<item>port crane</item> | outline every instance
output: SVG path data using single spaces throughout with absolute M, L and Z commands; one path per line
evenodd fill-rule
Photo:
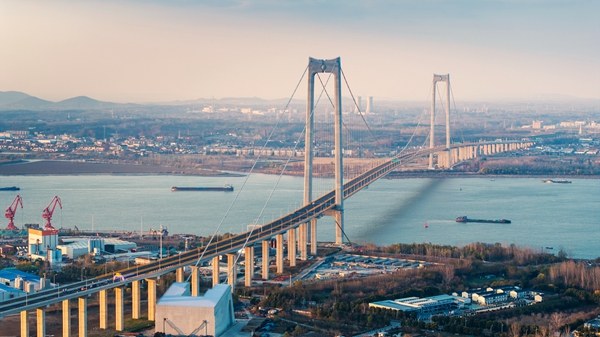
M 42 215 L 42 217 L 47 220 L 46 221 L 45 229 L 54 229 L 54 228 L 51 224 L 51 222 L 52 216 L 56 206 L 57 204 L 62 209 L 61 199 L 57 196 L 55 196 L 47 207 L 43 210 Z
M 18 195 L 17 195 L 10 206 L 6 209 L 5 213 L 5 217 L 9 219 L 9 223 L 7 227 L 6 226 L 6 230 L 18 230 L 18 229 L 14 224 L 13 220 L 18 206 L 22 207 L 23 209 L 22 198 Z

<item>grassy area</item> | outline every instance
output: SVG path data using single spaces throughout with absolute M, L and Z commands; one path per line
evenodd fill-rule
M 485 287 L 495 282 L 503 281 L 505 279 L 501 277 L 488 278 L 476 276 L 472 276 L 467 278 L 464 283 L 465 287 L 476 288 Z
M 146 316 L 139 319 L 126 318 L 124 324 L 125 322 L 125 327 L 124 332 L 139 332 L 155 326 L 155 321 L 148 321 Z M 115 330 L 111 328 L 105 330 L 101 330 L 97 328 L 88 329 L 88 337 L 112 337 L 119 333 Z

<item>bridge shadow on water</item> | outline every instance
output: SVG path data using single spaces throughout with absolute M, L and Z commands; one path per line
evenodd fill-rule
M 443 179 L 435 179 L 426 178 L 422 179 L 416 179 L 422 182 L 411 191 L 407 191 L 404 193 L 393 192 L 400 186 L 396 185 L 402 185 L 403 180 L 396 181 L 393 189 L 380 190 L 376 191 L 385 195 L 391 202 L 386 204 L 386 209 L 368 223 L 359 224 L 360 228 L 352 228 L 352 234 L 349 233 L 350 239 L 359 243 L 367 243 L 374 242 L 380 237 L 392 230 L 396 230 L 398 223 L 406 224 L 415 221 L 404 218 L 410 213 L 410 209 L 421 203 L 424 200 L 430 198 L 432 194 L 436 193 L 443 184 Z M 366 191 L 362 193 L 376 192 L 374 191 Z M 422 217 L 427 218 L 426 213 Z M 356 234 L 355 230 L 361 232 Z

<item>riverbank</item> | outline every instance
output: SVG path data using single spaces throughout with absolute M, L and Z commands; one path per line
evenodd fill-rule
M 187 167 L 156 166 L 133 164 L 100 162 L 43 160 L 35 161 L 20 160 L 0 163 L 0 175 L 8 176 L 13 175 L 182 175 L 205 176 L 243 176 L 239 174 L 210 169 Z M 529 178 L 552 179 L 558 178 L 581 179 L 600 179 L 600 175 L 556 175 L 550 174 L 544 175 L 536 174 L 532 175 L 490 174 L 483 174 L 475 172 L 453 171 L 419 170 L 415 171 L 392 172 L 383 179 L 435 178 L 439 179 L 452 178 Z M 257 173 L 279 175 L 280 170 L 258 168 L 253 170 Z M 287 171 L 283 174 L 298 176 L 303 175 L 303 171 Z
M 128 164 L 74 161 L 17 161 L 19 162 L 3 163 L 0 167 L 0 175 L 97 175 L 101 174 L 114 175 L 133 175 L 137 174 L 142 175 L 184 175 L 207 176 L 237 176 L 239 175 L 220 171 L 195 168 L 183 168 L 163 166 L 155 166 Z

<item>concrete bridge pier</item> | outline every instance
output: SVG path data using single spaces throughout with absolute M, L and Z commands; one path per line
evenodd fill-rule
M 151 321 L 155 321 L 155 317 L 156 297 L 156 279 L 146 279 L 147 283 L 148 299 L 148 320 Z
M 288 258 L 290 267 L 292 267 L 296 266 L 296 232 L 295 228 L 293 228 L 288 230 Z
M 20 312 L 20 318 L 21 326 L 20 324 L 21 330 L 21 337 L 29 337 L 29 325 L 28 312 L 25 310 Z
M 333 216 L 335 221 L 336 231 L 335 230 L 336 236 L 336 244 L 340 245 L 343 244 L 343 226 L 344 222 L 343 213 L 343 209 L 335 209 L 333 212 Z M 336 197 L 337 199 L 337 194 Z
M 310 223 L 311 241 L 310 239 L 311 245 L 311 255 L 317 255 L 317 219 L 311 219 Z
M 87 323 L 88 319 L 87 314 L 87 297 L 79 297 L 78 300 L 78 336 L 81 337 L 87 337 Z
M 442 152 L 437 152 L 437 164 L 438 168 L 443 169 L 448 168 L 448 154 L 449 152 L 447 150 Z
M 269 274 L 270 260 L 269 262 L 270 254 L 270 239 L 269 239 L 262 241 L 262 276 L 263 280 L 268 280 L 269 278 Z
M 231 254 L 231 253 L 226 255 L 227 257 L 227 262 L 228 266 L 227 271 L 228 275 L 227 276 L 228 283 L 231 287 L 232 294 L 235 290 L 235 286 L 237 282 L 237 271 L 236 260 L 237 254 Z
M 184 267 L 181 267 L 176 269 L 176 282 L 184 282 Z
M 107 290 L 105 289 L 99 291 L 99 328 L 102 329 L 107 329 L 108 314 L 107 295 Z M 64 307 L 64 301 L 63 303 L 63 316 L 65 310 Z M 63 318 L 63 325 L 64 323 L 64 315 Z M 66 305 L 68 306 L 68 302 Z M 69 336 L 65 336 L 63 337 L 67 337 Z M 68 301 L 67 299 L 65 302 Z
M 302 223 L 299 227 L 299 240 L 298 244 L 300 253 L 300 258 L 303 262 L 307 260 L 307 253 L 308 239 L 307 241 L 308 235 L 308 224 L 306 223 Z
M 118 331 L 123 331 L 124 329 L 124 299 L 123 288 L 119 287 L 115 288 L 114 287 L 115 295 L 115 330 Z
M 137 280 L 131 283 L 132 295 L 132 319 L 139 319 L 140 317 L 141 300 L 140 297 L 140 282 L 141 281 Z
M 36 325 L 37 331 L 37 337 L 46 337 L 46 326 L 45 321 L 46 313 L 44 308 L 38 308 L 36 309 L 36 313 L 37 327 Z
M 254 277 L 254 247 L 253 245 L 245 247 L 245 286 L 250 287 L 252 282 L 252 278 Z
M 450 167 L 451 167 L 456 163 L 459 161 L 459 155 L 458 148 L 454 148 L 452 149 L 451 150 L 451 163 Z
M 67 299 L 62 301 L 62 319 L 63 337 L 71 337 L 71 329 L 70 308 L 70 301 Z
M 277 273 L 279 274 L 283 273 L 284 267 L 283 260 L 283 234 L 277 234 L 276 237 L 276 246 L 277 244 L 276 251 L 276 259 Z
M 219 256 L 215 256 L 212 260 L 212 281 L 213 286 L 214 286 L 220 283 L 220 261 Z
M 437 166 L 439 169 L 443 168 L 443 163 L 444 157 L 443 152 L 436 152 L 437 158 Z M 435 168 L 435 165 L 434 166 Z
M 195 297 L 199 296 L 199 283 L 200 279 L 199 274 L 199 267 L 197 266 L 191 266 L 191 279 L 190 285 L 191 289 L 191 296 Z

